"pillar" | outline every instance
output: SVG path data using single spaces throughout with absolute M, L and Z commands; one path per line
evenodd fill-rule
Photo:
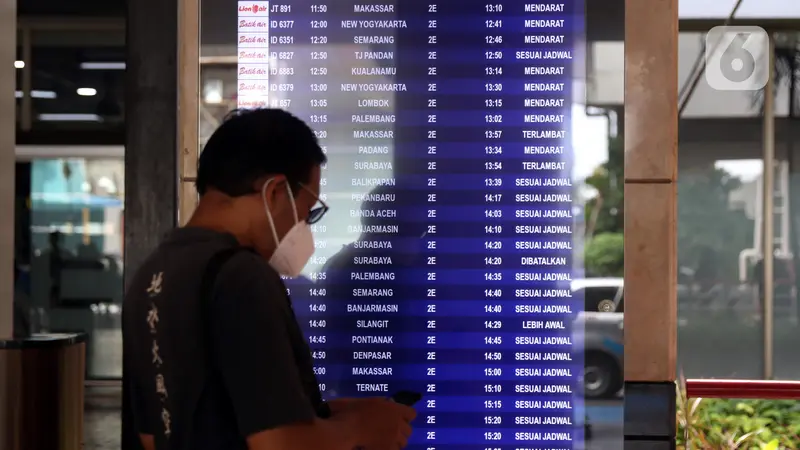
M 676 391 L 677 315 L 676 287 L 677 279 L 677 194 L 676 190 L 678 119 L 678 0 L 626 0 L 625 35 L 625 284 L 626 309 L 624 319 L 625 367 L 624 436 L 626 450 L 646 450 L 675 449 L 676 421 Z
M 178 53 L 178 0 L 137 0 L 127 2 L 127 23 L 126 32 L 127 60 L 125 113 L 126 123 L 125 156 L 125 211 L 124 241 L 125 283 L 127 287 L 134 272 L 167 232 L 176 225 L 178 173 L 177 141 L 178 119 L 177 103 L 178 99 L 177 57 Z M 122 450 L 139 450 L 140 446 L 133 426 L 129 398 L 123 395 L 122 420 Z M 126 387 L 126 359 L 123 351 L 123 391 Z
M 14 196 L 15 190 L 15 113 L 16 69 L 14 65 L 16 58 L 16 0 L 0 0 L 0 208 L 6 212 L 15 210 Z M 0 218 L 0 339 L 12 338 L 14 235 L 15 218 L 13 214 L 3 214 Z
M 16 76 L 14 62 L 16 58 L 16 0 L 0 0 L 0 209 L 5 212 L 0 218 L 0 339 L 10 339 L 13 335 L 13 307 L 14 221 L 14 215 L 8 212 L 15 210 L 14 196 L 15 182 L 15 104 Z M 8 423 L 10 406 L 8 368 L 5 359 L 7 352 L 0 352 L 0 437 L 10 435 L 12 425 Z

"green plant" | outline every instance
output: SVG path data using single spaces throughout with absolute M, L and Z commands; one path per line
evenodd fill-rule
M 794 401 L 782 400 L 752 400 L 687 398 L 683 380 L 678 387 L 677 399 L 678 449 L 685 450 L 796 450 L 800 444 L 800 404 Z
M 622 233 L 602 233 L 595 236 L 586 244 L 584 262 L 585 260 L 586 271 L 588 276 L 622 276 L 624 269 L 624 238 Z

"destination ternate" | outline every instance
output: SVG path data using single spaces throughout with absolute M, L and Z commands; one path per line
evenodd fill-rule
M 389 385 L 384 383 L 366 383 L 368 384 L 360 383 L 356 383 L 356 387 L 357 391 L 362 392 L 384 392 L 389 393 Z

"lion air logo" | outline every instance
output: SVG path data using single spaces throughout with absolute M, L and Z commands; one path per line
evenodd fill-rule
M 257 4 L 259 3 L 248 4 L 240 3 L 239 8 L 239 13 L 251 13 L 256 15 L 258 14 L 267 12 L 268 8 L 266 4 Z

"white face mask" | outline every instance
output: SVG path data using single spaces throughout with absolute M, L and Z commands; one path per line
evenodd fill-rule
M 278 235 L 266 198 L 266 190 L 272 178 L 264 184 L 262 191 L 262 198 L 267 216 L 276 245 L 274 253 L 268 262 L 279 274 L 293 278 L 299 275 L 314 252 L 314 241 L 309 224 L 304 221 L 300 221 L 291 188 L 287 187 L 295 221 L 294 225 L 281 240 Z

